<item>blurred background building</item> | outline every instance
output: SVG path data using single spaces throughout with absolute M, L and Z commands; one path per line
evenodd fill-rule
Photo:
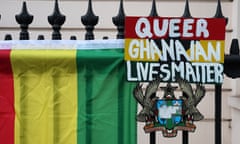
M 240 81 L 236 79 L 235 80 L 225 77 L 222 95 L 222 144 L 235 144 L 239 143 L 240 138 L 237 139 L 240 127 L 237 121 L 240 120 L 240 95 L 240 91 L 239 87 Z M 87 10 L 88 0 L 59 0 L 60 12 L 66 16 L 66 20 L 61 31 L 62 39 L 69 39 L 72 35 L 76 36 L 78 40 L 84 40 L 85 28 L 81 21 L 81 16 L 85 15 Z M 214 86 L 207 85 L 207 94 L 199 105 L 198 107 L 205 117 L 203 121 L 197 123 L 197 128 L 195 133 L 190 133 L 189 138 L 189 143 L 194 144 L 214 144 Z M 54 0 L 26 0 L 29 13 L 33 15 L 34 19 L 32 23 L 29 27 L 30 37 L 31 41 L 37 39 L 38 35 L 44 35 L 45 39 L 51 39 L 52 28 L 48 22 L 47 17 L 52 14 L 54 5 Z M 119 0 L 93 0 L 93 10 L 95 15 L 99 16 L 99 22 L 95 27 L 94 33 L 96 39 L 101 39 L 106 36 L 110 39 L 115 39 L 117 32 L 116 28 L 112 22 L 112 17 L 117 15 L 119 6 Z M 0 13 L 1 17 L 0 24 L 0 39 L 3 40 L 6 34 L 11 34 L 13 39 L 15 40 L 19 39 L 20 28 L 15 19 L 15 15 L 21 13 L 22 4 L 23 0 L 0 0 Z M 228 23 L 226 27 L 226 34 L 225 51 L 228 55 L 231 42 L 233 38 L 240 38 L 240 1 L 236 0 L 221 0 L 223 15 L 228 18 Z M 158 15 L 166 17 L 179 17 L 183 15 L 185 4 L 185 0 L 156 0 Z M 189 0 L 190 12 L 193 17 L 212 17 L 216 14 L 217 0 Z M 128 16 L 148 16 L 150 13 L 152 2 L 151 0 L 124 0 L 124 4 L 125 14 Z M 161 133 L 157 133 L 157 143 L 162 144 L 172 144 L 181 143 L 181 133 L 177 137 L 171 139 L 163 138 Z M 147 144 L 149 141 L 149 136 L 143 132 L 143 124 L 138 123 L 138 144 Z

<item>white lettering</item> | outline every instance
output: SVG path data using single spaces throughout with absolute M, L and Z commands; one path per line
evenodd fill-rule
M 169 66 L 167 64 L 163 64 L 162 66 L 161 64 L 160 71 L 161 71 L 160 78 L 164 80 L 162 81 L 168 81 L 169 80 L 171 76 L 171 71 L 170 73 Z M 163 74 L 164 72 L 164 76 Z
M 139 18 L 137 22 L 135 27 L 135 31 L 138 37 L 141 38 L 150 38 L 152 37 L 151 28 L 150 22 L 149 22 L 147 18 L 141 17 L 143 18 Z
M 181 21 L 180 19 L 171 19 L 169 23 L 169 37 L 174 37 L 172 38 L 176 37 L 180 37 L 180 31 L 179 33 L 180 28 L 179 25 Z
M 214 61 L 214 60 L 218 62 L 221 60 L 221 44 L 218 40 L 216 43 L 216 47 L 214 48 L 212 43 L 210 42 L 208 42 L 208 58 L 210 61 Z
M 163 19 L 162 22 L 162 29 L 160 29 L 159 22 L 159 20 L 158 19 L 154 19 L 154 28 L 153 26 L 155 34 L 155 35 L 159 37 L 162 37 L 166 35 L 168 28 L 168 19 Z
M 183 35 L 182 33 L 183 37 L 193 37 L 194 36 L 192 32 L 188 32 L 191 31 L 193 29 L 192 25 L 194 22 L 194 20 L 192 19 L 185 19 L 183 22 Z
M 140 41 L 140 58 L 142 59 L 146 59 L 144 58 L 149 59 L 150 59 L 150 52 L 149 41 L 148 40 L 142 41 L 144 40 Z
M 175 60 L 174 44 L 174 40 L 171 39 L 170 41 L 170 45 L 168 45 L 166 41 L 163 39 L 161 39 L 162 49 L 162 54 L 161 61 L 167 61 L 168 56 L 166 55 L 168 54 L 170 56 L 171 60 Z
M 186 52 L 185 48 L 184 47 L 180 41 L 178 40 L 177 39 L 175 43 L 176 53 L 176 59 L 177 61 L 181 61 L 182 60 L 181 57 L 182 56 L 188 61 L 190 61 L 190 59 Z
M 140 73 L 138 73 L 138 78 L 143 80 L 144 81 L 148 80 L 148 73 L 149 69 L 148 69 L 149 67 L 149 63 L 145 63 L 145 67 L 143 64 L 144 63 L 137 63 L 137 67 L 138 67 Z
M 200 37 L 203 36 L 205 38 L 209 37 L 209 32 L 207 28 L 208 24 L 206 20 L 204 19 L 201 19 L 197 20 L 197 22 L 196 27 L 197 25 L 196 30 L 196 37 Z
M 195 60 L 198 61 L 200 60 L 200 57 L 203 57 L 203 60 L 209 61 L 209 60 L 205 52 L 205 51 L 200 42 L 196 41 L 195 54 Z
M 188 62 L 186 63 L 186 80 L 188 80 L 188 81 L 196 81 L 196 77 L 194 72 L 195 72 L 191 64 L 189 63 Z M 190 77 L 192 77 L 190 78 Z M 191 79 L 192 78 L 192 79 Z
M 138 49 L 140 46 L 139 41 L 135 39 L 131 41 L 129 46 L 128 53 L 129 54 L 131 58 L 138 58 L 139 54 L 139 49 Z
M 185 19 L 177 18 L 167 19 L 169 18 L 163 19 L 156 18 L 151 22 L 148 18 L 142 17 L 137 20 L 137 21 L 135 25 L 135 31 L 136 35 L 140 38 L 151 38 L 155 36 L 155 37 L 162 38 L 166 36 L 168 36 L 171 38 L 181 37 L 185 38 L 194 37 L 200 37 L 207 38 L 209 37 L 208 24 L 207 20 L 205 19 Z
M 159 63 L 151 63 L 150 66 L 149 76 L 149 80 L 152 81 L 153 80 L 153 76 L 158 74 L 158 72 L 155 68 L 155 71 L 154 68 L 159 67 Z
M 139 80 L 135 77 L 136 78 L 132 77 L 132 73 L 131 62 L 129 61 L 126 62 L 127 66 L 127 80 L 130 81 L 137 81 Z

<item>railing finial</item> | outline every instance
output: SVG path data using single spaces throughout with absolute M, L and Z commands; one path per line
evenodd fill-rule
M 65 15 L 61 14 L 60 10 L 59 9 L 58 0 L 55 0 L 55 4 L 54 9 L 52 15 L 48 16 L 48 21 L 50 25 L 51 23 L 53 31 L 52 35 L 52 39 L 55 40 L 61 40 L 61 32 L 60 34 L 61 27 L 64 23 L 66 18 L 65 19 Z
M 232 39 L 231 45 L 230 48 L 230 55 L 240 55 L 240 53 L 238 39 Z
M 226 20 L 226 26 L 228 22 L 228 18 L 224 17 L 222 11 L 221 0 L 218 0 L 216 12 L 214 18 L 225 18 Z
M 12 38 L 11 34 L 6 34 L 4 40 L 12 40 Z
M 88 9 L 85 15 L 83 16 L 81 16 L 81 20 L 83 25 L 85 26 L 86 32 L 85 36 L 85 40 L 93 40 L 94 38 L 93 29 L 94 31 L 94 26 L 97 25 L 99 17 L 94 14 L 92 8 L 92 1 L 90 0 L 88 2 Z
M 124 39 L 124 35 L 125 23 L 125 14 L 123 6 L 123 0 L 120 0 L 120 4 L 119 8 L 118 15 L 114 17 L 112 17 L 112 21 L 115 26 L 117 26 L 118 33 L 117 35 L 117 39 Z
M 152 4 L 151 11 L 149 16 L 154 16 L 152 17 L 157 16 L 158 16 L 156 5 L 156 1 L 154 0 L 152 2 Z
M 70 36 L 70 40 L 77 40 L 77 37 L 75 35 L 71 35 L 73 36 Z
M 32 15 L 28 13 L 26 2 L 24 1 L 23 3 L 22 10 L 20 14 L 15 15 L 15 18 L 18 24 L 20 24 L 20 30 L 21 28 L 20 37 L 19 39 L 22 40 L 29 40 L 29 38 L 28 25 L 32 23 L 33 19 L 33 16 Z
M 184 18 L 191 18 L 192 17 L 190 12 L 189 1 L 190 0 L 186 0 L 185 3 L 185 7 L 184 12 L 182 16 Z
M 37 40 L 44 40 L 44 38 L 45 40 L 44 35 L 38 35 Z
M 230 50 L 230 54 L 225 55 L 224 60 L 224 72 L 228 77 L 233 78 L 240 78 L 240 71 L 239 67 L 240 59 L 240 55 L 239 44 L 238 39 L 232 39 Z

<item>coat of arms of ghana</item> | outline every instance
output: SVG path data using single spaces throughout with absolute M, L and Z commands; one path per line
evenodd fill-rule
M 194 90 L 191 85 L 188 81 L 181 78 L 177 76 L 176 80 L 180 88 L 183 93 L 183 95 L 176 98 L 174 92 L 178 88 L 173 86 L 169 83 L 167 83 L 166 87 L 160 87 L 163 92 L 162 98 L 158 97 L 156 94 L 159 88 L 160 83 L 161 80 L 159 78 L 152 81 L 147 85 L 145 92 L 144 92 L 140 83 L 135 87 L 133 92 L 134 96 L 138 103 L 142 106 L 142 110 L 138 113 L 136 117 L 137 121 L 146 123 L 144 127 L 144 132 L 149 133 L 155 131 L 162 131 L 164 137 L 175 137 L 178 130 L 182 130 L 192 132 L 194 132 L 196 128 L 194 121 L 201 121 L 204 117 L 197 108 L 197 106 L 202 99 L 205 95 L 205 87 L 201 84 L 196 84 L 196 88 Z

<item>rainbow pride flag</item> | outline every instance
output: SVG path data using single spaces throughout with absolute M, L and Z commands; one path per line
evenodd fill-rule
M 64 45 L 64 41 L 27 41 L 22 41 L 0 42 L 0 144 L 136 144 L 136 123 L 135 119 L 136 109 L 136 103 L 132 96 L 132 91 L 134 84 L 126 81 L 123 48 L 123 42 L 116 41 L 105 40 L 103 41 L 83 41 L 71 42 Z

